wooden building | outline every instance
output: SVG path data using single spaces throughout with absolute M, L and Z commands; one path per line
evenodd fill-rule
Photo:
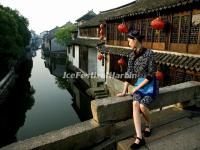
M 97 15 L 91 9 L 91 11 L 89 11 L 78 19 L 76 20 L 77 22 L 78 27 L 77 31 L 73 32 L 72 35 L 72 40 L 68 46 L 67 49 L 67 53 L 69 61 L 77 68 L 79 68 L 82 72 L 87 73 L 91 72 L 92 71 L 88 69 L 90 68 L 94 68 L 93 63 L 94 60 L 90 61 L 88 61 L 88 56 L 90 53 L 88 52 L 88 48 L 91 48 L 96 46 L 96 44 L 97 40 L 85 40 L 88 38 L 81 36 L 80 32 L 79 27 L 80 26 Z M 76 35 L 77 34 L 79 35 Z M 96 62 L 96 59 L 95 60 Z
M 107 51 L 110 56 L 110 72 L 120 72 L 119 66 L 116 61 L 123 56 L 126 61 L 127 57 L 130 51 L 126 37 L 125 33 L 121 33 L 117 30 L 118 24 L 125 23 L 128 28 L 132 28 L 137 30 L 146 37 L 143 42 L 143 46 L 155 50 L 155 55 L 156 61 L 160 69 L 164 72 L 165 76 L 162 86 L 174 84 L 190 80 L 195 80 L 200 81 L 200 0 L 137 0 L 133 2 L 123 6 L 121 9 L 113 11 L 111 16 L 106 17 L 106 43 Z M 165 24 L 164 28 L 158 31 L 152 28 L 150 24 L 153 19 L 158 18 L 156 17 L 161 17 Z M 124 70 L 126 70 L 126 65 L 124 65 Z
M 77 52 L 78 65 L 77 67 L 87 73 L 96 72 L 98 76 L 105 78 L 104 74 L 109 75 L 110 72 L 123 73 L 127 70 L 127 64 L 128 56 L 131 51 L 128 45 L 126 34 L 118 31 L 118 24 L 124 23 L 129 28 L 137 29 L 145 37 L 143 41 L 143 46 L 154 50 L 156 62 L 160 70 L 164 73 L 165 77 L 161 84 L 163 86 L 180 83 L 185 81 L 192 80 L 200 81 L 200 0 L 137 0 L 127 4 L 116 8 L 101 12 L 95 16 L 78 26 L 78 37 L 72 41 L 71 50 Z M 160 17 L 164 22 L 164 28 L 161 30 L 156 30 L 151 27 L 151 21 L 158 17 Z M 99 36 L 100 24 L 104 24 L 104 39 L 100 41 Z M 98 58 L 99 51 L 103 53 L 105 59 L 98 61 L 97 56 Z M 118 61 L 122 57 L 126 63 L 122 66 L 118 65 Z M 105 43 L 105 45 L 98 46 L 103 43 Z
M 98 76 L 102 78 L 105 78 L 105 72 L 110 70 L 109 69 L 108 66 L 105 65 L 108 65 L 104 63 L 104 59 L 101 61 L 100 62 L 97 58 L 99 53 L 98 46 L 99 45 L 101 45 L 101 48 L 104 47 L 102 43 L 106 43 L 104 42 L 106 39 L 106 26 L 105 22 L 107 17 L 112 15 L 113 11 L 117 11 L 117 10 L 122 8 L 120 7 L 119 7 L 117 8 L 105 11 L 100 12 L 99 14 L 86 21 L 80 25 L 78 27 L 78 35 L 76 39 L 72 40 L 71 45 L 74 46 L 78 46 L 79 56 L 79 68 L 86 73 L 90 74 L 94 73 Z M 104 26 L 104 41 L 103 41 L 99 39 L 100 33 L 98 32 L 100 32 L 99 28 L 100 24 L 103 24 Z M 110 59 L 106 58 L 107 59 L 109 60 Z

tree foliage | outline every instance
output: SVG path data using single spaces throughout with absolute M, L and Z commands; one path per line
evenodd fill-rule
M 71 23 L 67 23 L 67 24 L 57 30 L 55 34 L 56 38 L 58 42 L 59 43 L 63 45 L 67 45 L 71 39 L 71 32 L 75 30 L 76 28 L 76 26 L 75 25 Z
M 28 45 L 30 40 L 31 35 L 28 29 L 28 21 L 24 16 L 20 15 L 18 11 L 17 10 L 13 10 L 8 7 L 3 7 L 5 6 L 0 5 L 0 56 L 7 57 L 14 59 L 18 58 L 24 51 L 26 45 Z

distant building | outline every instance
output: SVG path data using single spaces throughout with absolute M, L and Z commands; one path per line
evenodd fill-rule
M 96 16 L 96 13 L 93 12 L 93 10 L 89 10 L 91 11 L 87 11 L 89 12 L 87 13 L 75 21 L 78 23 L 78 26 L 81 25 L 88 20 L 89 20 L 95 16 Z

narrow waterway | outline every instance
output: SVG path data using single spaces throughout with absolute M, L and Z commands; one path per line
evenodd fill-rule
M 44 61 L 41 57 L 41 51 L 39 50 L 36 55 L 37 56 L 33 58 L 33 66 L 31 76 L 29 80 L 31 85 L 32 85 L 35 90 L 34 96 L 35 102 L 31 109 L 32 110 L 27 111 L 26 115 L 26 119 L 24 125 L 18 130 L 17 137 L 18 140 L 22 140 L 34 136 L 54 130 L 62 128 L 76 123 L 81 122 L 80 121 L 75 111 L 72 106 L 72 98 L 70 94 L 66 89 L 62 89 L 58 87 L 58 84 L 56 84 L 56 77 L 50 73 L 49 69 L 45 67 Z
M 64 63 L 58 62 L 58 64 L 54 63 L 49 67 L 47 63 L 52 63 L 47 59 L 42 59 L 41 50 L 38 50 L 35 57 L 33 57 L 33 61 L 28 61 L 29 66 L 33 66 L 31 72 L 31 76 L 24 74 L 17 80 L 16 85 L 12 91 L 8 99 L 5 103 L 0 106 L 0 143 L 0 147 L 17 141 L 26 139 L 55 130 L 56 130 L 81 122 L 81 120 L 77 114 L 76 110 L 74 105 L 73 98 L 66 88 L 65 86 L 66 80 L 63 80 L 61 76 L 62 76 L 65 70 L 65 58 L 62 59 Z M 25 67 L 22 66 L 21 72 L 28 72 Z M 29 71 L 30 72 L 31 67 L 29 67 Z

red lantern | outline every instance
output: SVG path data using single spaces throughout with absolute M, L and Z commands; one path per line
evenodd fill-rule
M 164 28 L 164 21 L 159 17 L 157 18 L 152 21 L 151 22 L 151 26 L 153 29 L 160 30 Z
M 98 59 L 100 62 L 103 58 L 104 57 L 103 54 L 99 53 L 97 59 L 98 57 Z
M 104 26 L 103 24 L 100 24 L 99 28 L 100 27 L 101 30 Z
M 120 71 L 121 73 L 123 68 L 121 67 L 125 64 L 125 60 L 122 58 L 121 57 L 118 61 L 118 63 L 120 66 Z
M 125 60 L 122 58 L 121 57 L 118 61 L 119 66 L 120 65 L 124 65 L 125 64 Z
M 164 76 L 164 75 L 161 71 L 157 71 L 155 75 L 158 81 L 159 79 L 159 81 L 163 80 Z
M 118 30 L 123 33 L 127 33 L 128 31 L 128 30 L 127 26 L 123 23 L 118 25 Z
M 101 28 L 99 32 L 101 36 L 102 35 L 104 34 L 104 30 L 102 29 Z

